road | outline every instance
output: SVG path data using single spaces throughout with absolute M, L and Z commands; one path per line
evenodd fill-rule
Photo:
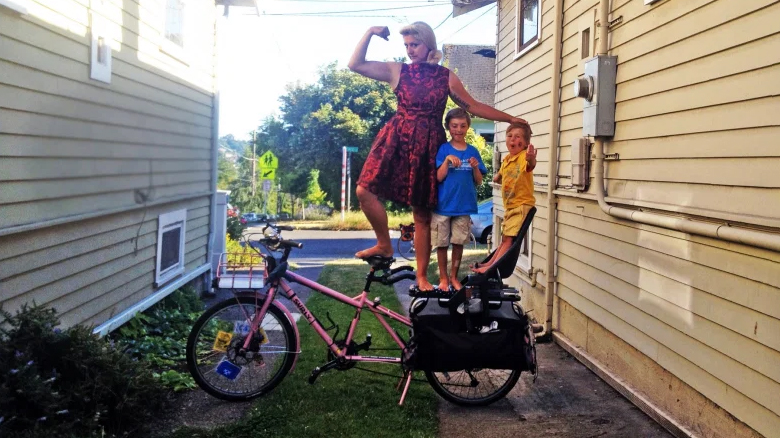
M 312 230 L 295 230 L 282 232 L 284 238 L 301 242 L 305 246 L 301 249 L 294 249 L 291 254 L 290 260 L 299 264 L 309 265 L 326 262 L 330 260 L 342 258 L 353 258 L 356 252 L 374 245 L 376 241 L 373 231 L 334 231 Z M 261 233 L 263 227 L 255 226 L 247 229 L 244 233 Z

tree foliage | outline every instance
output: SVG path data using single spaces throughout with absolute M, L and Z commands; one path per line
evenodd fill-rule
M 235 165 L 220 154 L 218 157 L 218 171 L 217 188 L 220 190 L 225 190 L 229 189 L 230 185 L 233 184 L 238 177 L 238 173 Z
M 373 139 L 381 128 L 396 111 L 396 99 L 388 85 L 353 73 L 346 69 L 340 69 L 333 63 L 322 68 L 316 83 L 289 85 L 285 95 L 281 96 L 280 117 L 265 119 L 257 130 L 258 155 L 270 149 L 280 158 L 277 173 L 284 191 L 302 197 L 307 195 L 308 183 L 312 169 L 320 169 L 319 182 L 328 202 L 338 206 L 340 193 L 342 146 L 358 146 L 358 152 L 352 154 L 351 172 L 352 182 L 356 181 L 365 160 Z
M 324 204 L 327 197 L 327 193 L 322 190 L 319 183 L 319 179 L 320 171 L 317 169 L 311 169 L 309 179 L 307 186 L 306 198 L 305 199 L 308 203 L 316 205 L 320 205 Z

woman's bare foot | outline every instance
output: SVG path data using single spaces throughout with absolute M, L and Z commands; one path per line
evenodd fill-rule
M 445 279 L 444 279 L 442 280 L 441 280 L 438 286 L 438 289 L 442 291 L 448 291 L 450 286 L 449 282 Z
M 377 244 L 370 248 L 360 251 L 355 254 L 355 257 L 363 259 L 368 258 L 373 256 L 392 257 L 394 253 L 392 246 L 385 248 Z
M 417 288 L 422 292 L 429 292 L 434 290 L 434 289 L 433 285 L 429 282 L 427 278 L 423 276 L 423 277 L 418 276 L 417 279 Z
M 457 291 L 461 289 L 463 287 L 456 277 L 451 277 L 449 280 L 453 288 Z

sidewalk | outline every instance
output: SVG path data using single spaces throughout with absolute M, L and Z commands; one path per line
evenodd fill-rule
M 640 437 L 669 438 L 673 436 L 556 344 L 552 343 L 537 344 L 539 374 L 535 384 L 531 375 L 525 373 L 505 399 L 483 408 L 464 408 L 441 400 L 439 406 L 439 437 L 470 437 L 481 436 L 494 438 L 509 437 L 573 437 L 580 438 L 603 437 Z M 405 311 L 409 304 L 408 288 L 412 281 L 403 281 L 395 284 L 395 291 Z

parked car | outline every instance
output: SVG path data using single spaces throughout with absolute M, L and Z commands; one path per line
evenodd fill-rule
M 492 234 L 493 218 L 493 199 L 488 199 L 478 204 L 478 212 L 471 215 L 472 224 L 471 229 L 472 234 L 474 235 L 477 241 L 484 244 L 488 242 L 488 237 Z
M 251 212 L 249 213 L 245 213 L 242 217 L 248 222 L 255 222 L 259 221 L 258 217 L 256 213 Z
M 291 220 L 292 218 L 292 217 L 289 213 L 283 212 L 281 213 L 280 214 L 278 220 L 283 221 Z

